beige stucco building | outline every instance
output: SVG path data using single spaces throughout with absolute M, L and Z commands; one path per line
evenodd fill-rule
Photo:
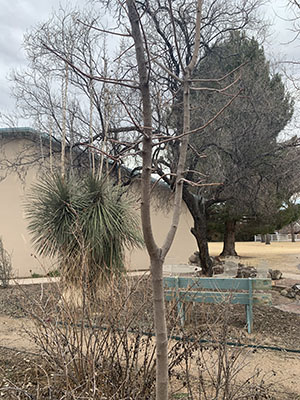
M 29 128 L 0 129 L 0 235 L 7 251 L 11 254 L 14 274 L 17 277 L 29 276 L 33 273 L 45 274 L 49 270 L 56 269 L 55 260 L 40 258 L 36 255 L 27 230 L 27 223 L 24 212 L 24 203 L 31 186 L 45 169 L 49 169 L 49 137 Z M 190 231 L 192 224 L 192 219 L 184 204 L 183 206 L 179 228 L 174 242 L 166 259 L 167 264 L 187 263 L 188 257 L 196 250 L 196 242 Z M 168 207 L 160 208 L 156 201 L 152 210 L 153 229 L 158 245 L 162 244 L 171 222 Z M 149 261 L 146 250 L 134 250 L 126 253 L 126 265 L 129 270 L 144 270 L 149 268 Z M 52 152 L 58 144 L 52 143 Z

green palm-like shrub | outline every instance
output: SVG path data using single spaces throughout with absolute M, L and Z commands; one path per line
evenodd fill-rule
M 45 177 L 34 185 L 25 205 L 26 214 L 29 221 L 29 227 L 35 248 L 40 255 L 58 258 L 62 277 L 65 282 L 79 285 L 84 281 L 94 288 L 104 279 L 124 271 L 124 249 L 143 245 L 136 215 L 133 211 L 132 202 L 119 185 L 112 185 L 107 179 L 88 176 L 80 179 L 70 178 L 62 178 L 58 175 Z

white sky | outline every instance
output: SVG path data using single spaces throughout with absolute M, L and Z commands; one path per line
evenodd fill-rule
M 11 110 L 14 105 L 14 101 L 10 96 L 10 84 L 7 78 L 11 69 L 20 67 L 26 64 L 25 54 L 22 48 L 23 34 L 33 26 L 38 23 L 48 19 L 53 9 L 59 8 L 60 0 L 0 0 L 0 111 L 4 112 L 7 109 Z
M 10 94 L 10 84 L 7 78 L 11 69 L 21 67 L 26 64 L 26 60 L 22 45 L 23 34 L 34 25 L 47 19 L 50 15 L 52 10 L 58 8 L 60 3 L 64 4 L 64 1 L 54 0 L 0 0 L 0 112 L 12 112 L 14 107 L 14 101 Z M 265 8 L 264 12 L 272 24 L 271 31 L 272 35 L 268 39 L 268 46 L 267 53 L 275 58 L 286 59 L 296 59 L 299 52 L 299 47 L 297 42 L 287 44 L 293 36 L 291 30 L 291 23 L 280 18 L 287 17 L 286 5 L 288 0 L 272 0 L 269 5 Z M 69 0 L 67 4 L 77 4 L 76 0 Z

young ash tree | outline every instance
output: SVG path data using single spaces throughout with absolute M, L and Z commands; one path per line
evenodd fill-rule
M 183 112 L 183 128 L 176 174 L 175 194 L 172 223 L 163 245 L 159 247 L 154 238 L 151 224 L 150 205 L 150 199 L 152 164 L 152 152 L 154 141 L 152 123 L 152 112 L 150 88 L 150 77 L 151 55 L 147 50 L 147 44 L 141 17 L 138 12 L 137 5 L 134 0 L 127 0 L 128 17 L 131 25 L 131 34 L 134 42 L 142 103 L 144 132 L 142 152 L 143 158 L 141 182 L 142 197 L 141 202 L 141 215 L 144 238 L 148 253 L 150 258 L 153 290 L 154 318 L 155 324 L 157 352 L 156 385 L 156 400 L 168 399 L 168 359 L 167 355 L 168 337 L 166 324 L 163 281 L 163 263 L 172 243 L 178 226 L 181 208 L 183 178 L 190 126 L 190 80 L 198 58 L 199 51 L 202 1 L 197 1 L 195 28 L 196 33 L 194 48 L 191 60 L 182 71 L 182 80 L 184 89 Z

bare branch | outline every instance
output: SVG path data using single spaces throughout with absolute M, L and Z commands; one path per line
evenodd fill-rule
M 161 63 L 156 60 L 158 59 L 153 58 L 152 61 L 156 64 L 162 69 L 170 76 L 176 80 L 181 83 L 183 83 L 183 80 L 172 72 L 162 64 Z
M 54 54 L 60 59 L 62 60 L 70 66 L 73 70 L 77 72 L 81 75 L 87 78 L 92 79 L 95 81 L 99 81 L 103 82 L 120 86 L 122 86 L 133 89 L 139 89 L 139 87 L 136 83 L 136 82 L 129 80 L 123 80 L 108 78 L 107 77 L 93 76 L 83 71 L 79 68 L 66 57 L 58 53 L 57 51 L 50 47 L 45 43 L 43 43 L 43 47 L 49 51 L 50 52 Z M 135 83 L 136 85 L 128 83 L 125 83 L 126 81 Z
M 235 81 L 234 81 L 227 86 L 221 89 L 206 87 L 197 87 L 191 86 L 191 90 L 199 91 L 203 90 L 208 91 L 220 93 L 222 93 L 229 89 L 237 83 L 241 78 L 241 76 L 238 76 Z
M 224 183 L 203 183 L 200 181 L 195 182 L 193 181 L 188 180 L 184 178 L 181 178 L 181 181 L 191 186 L 196 187 L 214 186 L 224 185 L 222 184 Z
M 78 22 L 85 26 L 97 31 L 111 35 L 119 36 L 124 37 L 131 37 L 131 35 L 129 34 L 124 34 L 120 32 L 116 32 L 112 30 L 107 31 L 109 30 L 102 29 L 93 25 L 87 24 L 82 21 L 79 19 L 77 19 L 77 23 Z

